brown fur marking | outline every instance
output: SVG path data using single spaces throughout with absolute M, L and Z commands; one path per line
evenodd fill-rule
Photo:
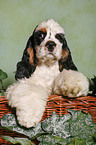
M 47 32 L 46 29 L 47 28 L 42 28 L 39 30 L 45 33 Z
M 59 65 L 59 68 L 61 72 L 63 68 L 63 63 L 67 60 L 69 53 L 69 51 L 67 49 L 65 50 L 62 49 L 62 54 L 61 61 Z
M 67 50 L 62 50 L 62 56 L 63 62 L 66 61 L 67 57 L 68 59 L 69 51 Z
M 30 46 L 27 50 L 27 51 L 29 55 L 29 63 L 32 64 L 34 63 L 34 53 L 32 48 Z

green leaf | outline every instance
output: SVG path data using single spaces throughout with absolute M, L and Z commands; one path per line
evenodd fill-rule
M 54 136 L 50 134 L 49 135 L 45 135 L 38 137 L 38 139 L 40 142 L 40 144 L 38 145 L 58 145 L 56 144 L 61 145 L 66 145 L 67 144 L 67 140 L 63 138 L 57 137 L 59 136 Z
M 86 140 L 86 144 L 89 145 L 96 145 L 96 131 L 95 129 L 95 134 L 90 135 Z
M 1 125 L 5 127 L 10 127 L 8 128 L 13 127 L 17 125 L 15 117 L 15 115 L 9 113 L 9 114 L 4 115 L 1 119 Z M 12 130 L 12 129 L 11 128 L 11 130 Z
M 8 77 L 7 73 L 3 71 L 0 69 L 0 81 L 1 81 L 7 78 Z
M 46 119 L 42 122 L 42 126 L 43 130 L 45 130 L 47 132 L 52 132 L 52 134 L 63 138 L 69 137 L 70 135 L 69 128 L 70 130 L 69 125 L 69 121 L 71 117 L 70 114 L 65 115 L 61 117 L 54 112 L 53 112 L 51 117 Z
M 1 126 L 8 129 L 12 131 L 14 131 L 18 133 L 23 134 L 29 137 L 30 138 L 34 138 L 36 134 L 37 135 L 38 133 L 42 133 L 43 132 L 41 127 L 41 123 L 38 123 L 35 127 L 29 128 L 30 129 L 20 126 L 17 122 L 16 116 L 12 114 L 8 114 L 4 115 L 1 119 Z
M 74 142 L 78 143 L 76 145 L 83 142 L 83 145 L 86 141 L 86 145 L 95 145 L 96 137 L 96 124 L 94 124 L 91 114 L 87 114 L 82 111 L 67 110 L 71 114 L 69 114 L 62 116 L 61 117 L 54 112 L 53 112 L 51 117 L 46 119 L 42 122 L 39 123 L 34 127 L 28 129 L 21 126 L 17 123 L 17 121 L 16 116 L 12 114 L 8 114 L 4 115 L 1 119 L 1 126 L 10 130 L 13 131 L 23 134 L 27 136 L 31 139 L 38 138 L 38 141 L 39 139 L 41 145 L 42 145 L 43 142 L 43 145 L 51 145 L 49 144 L 56 145 L 66 145 L 69 143 L 73 145 Z
M 86 145 L 86 141 L 87 140 L 83 139 L 74 138 L 71 142 L 66 145 Z
M 1 137 L 9 142 L 13 143 L 14 144 L 20 143 L 18 144 L 23 145 L 31 145 L 32 143 L 29 139 L 25 138 L 19 138 L 17 137 L 13 138 L 9 136 L 1 136 Z
M 4 95 L 4 90 L 1 89 L 0 92 L 0 96 L 4 96 L 5 94 Z
M 78 137 L 80 139 L 86 138 L 87 139 L 91 134 L 95 133 L 96 129 L 96 124 L 93 123 L 93 120 L 91 115 L 89 114 L 87 114 L 81 111 L 77 111 L 69 110 L 67 111 L 70 112 L 71 116 L 72 116 L 70 120 L 70 135 L 74 137 Z
M 94 78 L 91 78 L 91 79 L 94 83 L 96 86 L 96 76 L 94 74 Z

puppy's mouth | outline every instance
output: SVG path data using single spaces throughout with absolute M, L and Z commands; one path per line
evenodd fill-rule
M 46 54 L 40 58 L 39 58 L 37 63 L 40 64 L 42 64 L 42 62 L 48 66 L 52 65 L 53 63 L 57 61 L 57 58 L 54 53 L 49 52 L 49 53 Z
M 56 61 L 57 59 L 57 58 L 54 53 L 49 53 L 45 56 L 47 61 L 49 60 L 52 61 Z
M 46 57 L 53 57 L 51 58 L 55 57 L 54 53 L 49 52 Z
M 49 51 L 48 55 L 53 55 L 54 57 L 54 54 L 50 52 Z

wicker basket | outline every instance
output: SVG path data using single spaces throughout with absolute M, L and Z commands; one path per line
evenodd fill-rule
M 94 123 L 96 123 L 96 97 L 92 96 L 88 96 L 76 98 L 75 99 L 59 96 L 55 95 L 51 95 L 50 97 L 49 95 L 49 98 L 47 102 L 46 108 L 41 121 L 42 121 L 46 118 L 51 116 L 52 112 L 54 111 L 61 116 L 68 113 L 67 110 L 68 109 L 78 110 L 82 110 L 86 112 L 86 113 L 90 113 L 92 114 Z M 0 99 L 0 120 L 1 118 L 4 114 L 11 113 L 15 113 L 15 110 L 9 107 L 6 100 L 4 96 L 1 96 Z M 11 132 L 7 130 L 0 129 L 0 135 L 6 135 L 23 137 L 25 136 L 15 133 Z M 8 143 L 4 140 L 0 137 L 0 144 L 6 145 L 9 144 L 8 145 L 11 143 Z M 37 142 L 36 144 L 38 144 Z

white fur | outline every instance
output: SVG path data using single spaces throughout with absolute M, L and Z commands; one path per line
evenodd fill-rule
M 41 29 L 42 28 L 46 28 L 48 30 L 46 31 L 51 31 L 53 33 L 64 33 L 64 29 L 56 22 L 52 19 L 47 20 L 49 21 L 45 21 L 40 24 L 36 29 L 36 31 Z
M 51 19 L 52 20 L 48 20 L 47 22 L 45 21 L 40 24 L 37 28 L 36 31 L 41 29 L 44 28 L 47 30 L 47 35 L 40 45 L 41 46 L 36 46 L 36 55 L 39 60 L 40 63 L 47 63 L 49 66 L 49 63 L 55 62 L 53 61 L 61 58 L 62 46 L 62 44 L 60 43 L 58 39 L 55 38 L 55 35 L 58 33 L 63 33 L 64 35 L 64 31 L 63 29 L 58 23 Z M 48 41 L 54 41 L 56 43 L 56 47 L 55 47 L 53 52 L 49 53 L 49 52 L 46 46 L 45 46 L 47 42 Z
M 35 72 L 32 75 L 29 79 L 23 78 L 25 79 L 20 80 L 9 87 L 6 92 L 6 97 L 10 106 L 15 107 L 16 109 L 17 118 L 20 124 L 28 128 L 34 126 L 41 120 L 43 113 L 44 112 L 48 96 L 53 93 L 67 96 L 72 97 L 77 97 L 87 95 L 88 91 L 89 84 L 87 79 L 82 73 L 70 70 L 63 70 L 60 74 L 59 68 L 58 61 L 61 57 L 62 45 L 55 37 L 56 33 L 64 33 L 64 31 L 62 27 L 57 23 L 52 20 L 48 20 L 47 22 L 43 22 L 37 27 L 36 31 L 44 27 L 47 29 L 47 35 L 43 42 L 38 46 L 36 48 L 36 54 L 40 62 L 36 68 Z M 45 45 L 47 41 L 49 41 L 50 40 L 55 41 L 57 45 L 53 52 L 50 54 L 46 48 Z
M 66 70 L 64 69 L 56 78 L 54 81 L 53 86 L 53 93 L 56 94 L 72 97 L 86 96 L 88 92 L 89 88 L 89 83 L 87 79 L 82 73 L 75 71 L 70 70 Z
M 31 83 L 29 84 L 27 80 L 24 80 L 20 81 L 13 86 L 10 86 L 7 90 L 7 97 L 9 105 L 13 106 L 11 107 L 16 107 L 16 112 L 17 118 L 20 124 L 24 126 L 29 127 L 34 126 L 40 121 L 44 111 L 45 110 L 46 102 L 48 95 L 46 91 L 42 86 L 38 85 L 31 84 Z
M 17 118 L 20 124 L 28 128 L 34 126 L 41 120 L 43 113 L 45 109 L 46 104 L 48 96 L 51 94 L 52 90 L 52 85 L 54 80 L 59 73 L 59 67 L 57 61 L 56 64 L 53 65 L 49 67 L 45 65 L 39 66 L 36 69 L 35 73 L 28 79 L 25 78 L 25 79 L 20 80 L 16 83 L 15 83 L 8 88 L 6 92 L 6 97 L 8 100 L 9 105 L 13 107 L 16 107 L 16 112 Z

